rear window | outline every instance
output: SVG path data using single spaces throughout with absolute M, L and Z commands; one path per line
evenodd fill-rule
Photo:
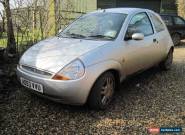
M 173 25 L 172 21 L 172 17 L 170 16 L 161 16 L 166 25 L 169 26 Z
M 165 27 L 161 20 L 154 14 L 152 12 L 150 15 L 152 19 L 154 26 L 157 32 L 161 32 L 161 31 L 165 30 Z
M 174 17 L 174 23 L 177 25 L 185 25 L 185 24 L 184 20 L 179 17 Z

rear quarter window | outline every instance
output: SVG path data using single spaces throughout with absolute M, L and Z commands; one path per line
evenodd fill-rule
M 160 20 L 159 17 L 152 13 L 151 12 L 150 16 L 154 25 L 155 29 L 157 32 L 161 32 L 161 31 L 165 30 L 165 27 L 162 21 L 161 22 L 161 18 Z
M 177 25 L 185 25 L 185 21 L 179 17 L 174 17 L 174 23 Z

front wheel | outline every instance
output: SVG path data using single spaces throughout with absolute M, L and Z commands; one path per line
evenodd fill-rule
M 107 72 L 105 73 L 98 78 L 93 87 L 90 93 L 88 100 L 88 104 L 90 108 L 98 110 L 106 109 L 107 107 L 110 103 L 114 94 L 115 90 L 116 80 L 114 76 L 111 72 Z
M 170 50 L 165 60 L 160 63 L 159 66 L 162 70 L 169 70 L 171 68 L 173 61 L 173 49 L 170 49 Z

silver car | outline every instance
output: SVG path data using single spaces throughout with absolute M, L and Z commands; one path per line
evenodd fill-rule
M 116 90 L 119 86 L 120 82 L 124 80 L 128 76 L 137 73 L 157 65 L 164 70 L 170 69 L 173 59 L 173 43 L 166 27 L 159 15 L 152 11 L 146 9 L 130 8 L 117 8 L 113 9 L 99 10 L 82 16 L 72 23 L 55 37 L 46 39 L 34 45 L 23 54 L 17 67 L 17 74 L 21 84 L 33 92 L 39 95 L 58 102 L 69 104 L 82 105 L 86 103 L 93 109 L 105 109 L 109 104 Z

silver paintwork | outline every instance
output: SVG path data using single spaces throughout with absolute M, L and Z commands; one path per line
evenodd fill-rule
M 96 41 L 88 40 L 74 39 L 64 38 L 52 37 L 54 38 L 47 39 L 38 43 L 27 50 L 21 58 L 19 64 L 23 65 L 27 65 L 41 69 L 47 70 L 54 73 L 58 72 L 63 67 L 67 64 L 73 60 L 86 53 L 89 51 L 90 51 L 107 43 L 107 41 Z
M 20 60 L 20 65 L 25 65 L 52 73 L 54 75 L 64 67 L 72 61 L 78 58 L 84 63 L 85 67 L 85 73 L 83 77 L 77 80 L 61 81 L 57 81 L 50 78 L 47 78 L 21 70 L 20 66 L 17 67 L 17 74 L 18 78 L 22 77 L 29 80 L 42 84 L 44 87 L 44 95 L 47 95 L 47 97 L 51 97 L 52 100 L 56 100 L 61 99 L 60 101 L 64 103 L 71 104 L 84 104 L 87 100 L 90 91 L 93 85 L 99 76 L 104 72 L 108 70 L 114 70 L 118 72 L 120 76 L 120 81 L 124 80 L 127 76 L 134 73 L 138 71 L 147 69 L 157 64 L 165 59 L 170 49 L 173 45 L 173 43 L 166 27 L 164 31 L 157 33 L 154 28 L 155 33 L 153 35 L 145 37 L 143 40 L 133 40 L 125 41 L 124 38 L 128 25 L 133 15 L 141 12 L 145 12 L 148 14 L 152 13 L 157 14 L 152 11 L 146 9 L 128 8 L 118 8 L 116 9 L 107 9 L 106 12 L 123 13 L 128 15 L 117 38 L 113 41 L 109 41 L 77 39 L 63 38 L 53 37 L 40 42 L 35 45 L 26 51 Z M 154 37 L 158 42 L 153 42 Z M 99 10 L 98 12 L 103 12 L 103 10 Z
M 132 39 L 135 40 L 143 40 L 144 39 L 144 35 L 141 33 L 136 33 L 132 35 Z

